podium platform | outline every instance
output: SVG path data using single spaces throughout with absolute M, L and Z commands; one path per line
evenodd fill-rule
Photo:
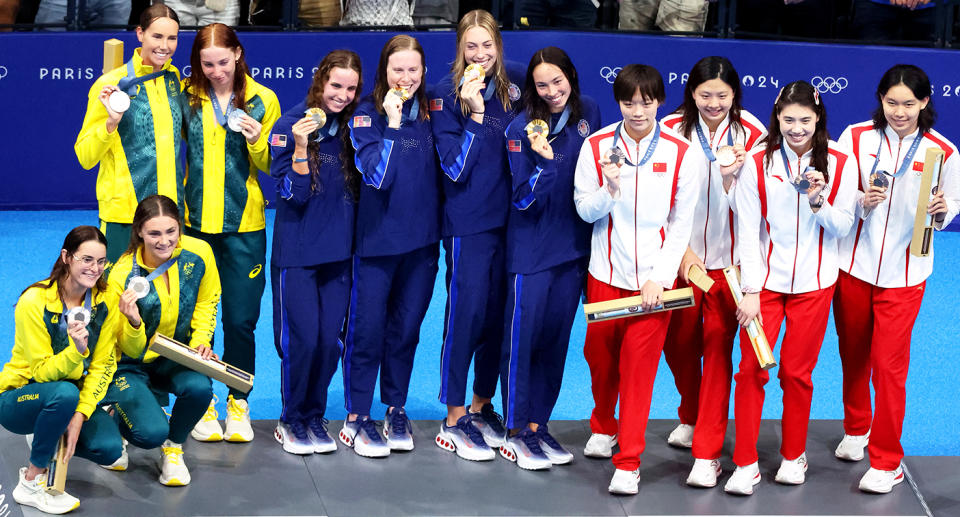
M 733 421 L 729 428 L 722 461 L 724 472 L 717 488 L 695 489 L 684 485 L 692 460 L 689 450 L 669 447 L 665 439 L 676 420 L 652 420 L 649 426 L 641 471 L 640 493 L 634 497 L 611 496 L 606 488 L 614 469 L 610 461 L 585 458 L 581 449 L 590 433 L 587 421 L 558 421 L 551 424 L 551 433 L 577 456 L 572 464 L 538 472 L 524 471 L 499 456 L 492 462 L 467 462 L 433 444 L 440 421 L 414 421 L 416 450 L 382 459 L 363 459 L 341 445 L 333 454 L 296 456 L 283 452 L 273 436 L 274 421 L 254 421 L 256 439 L 250 444 L 201 443 L 188 439 L 184 455 L 193 479 L 188 487 L 165 487 L 158 483 L 160 451 L 130 448 L 130 468 L 125 472 L 110 472 L 79 458 L 70 463 L 66 490 L 81 500 L 75 516 L 428 516 L 451 515 L 490 516 L 524 515 L 549 516 L 588 515 L 597 516 L 782 515 L 950 517 L 960 515 L 960 457 L 909 457 L 904 460 L 910 476 L 889 495 L 862 494 L 856 487 L 867 461 L 852 463 L 834 459 L 833 450 L 842 433 L 839 421 L 811 421 L 807 453 L 810 466 L 804 486 L 781 486 L 772 481 L 779 464 L 780 421 L 763 421 L 759 445 L 762 480 L 750 498 L 727 495 L 721 488 L 732 470 Z M 32 508 L 22 508 L 11 499 L 18 468 L 27 462 L 28 452 L 24 437 L 0 430 L 0 517 L 45 515 Z M 339 431 L 342 422 L 330 422 L 331 435 Z

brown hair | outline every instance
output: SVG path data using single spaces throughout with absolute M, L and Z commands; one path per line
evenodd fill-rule
M 192 70 L 191 76 L 186 79 L 186 90 L 189 94 L 191 109 L 195 112 L 201 108 L 201 93 L 208 94 L 212 84 L 203 72 L 200 54 L 201 50 L 212 47 L 217 47 L 229 49 L 239 53 L 236 63 L 233 82 L 234 108 L 243 109 L 245 102 L 246 77 L 250 74 L 245 59 L 245 51 L 234 30 L 228 26 L 221 23 L 212 23 L 198 30 L 191 51 L 190 62 Z
M 770 167 L 775 148 L 784 144 L 780 130 L 779 114 L 786 106 L 794 104 L 809 108 L 816 114 L 817 118 L 814 134 L 812 138 L 812 155 L 810 163 L 815 170 L 823 173 L 825 182 L 829 184 L 828 159 L 829 133 L 827 129 L 826 110 L 822 99 L 814 88 L 806 81 L 795 81 L 784 87 L 778 96 L 773 108 L 768 129 L 768 135 L 765 139 L 766 147 L 764 154 L 764 164 L 766 168 Z
M 349 138 L 349 130 L 347 124 L 351 117 L 360 98 L 363 84 L 361 64 L 361 60 L 355 52 L 349 50 L 340 49 L 332 51 L 325 56 L 318 66 L 308 91 L 305 103 L 308 108 L 321 107 L 324 88 L 329 80 L 331 72 L 335 67 L 355 71 L 358 76 L 357 88 L 353 100 L 336 116 L 339 122 L 339 135 L 341 142 L 341 151 L 340 156 L 347 194 L 355 200 L 359 190 L 359 174 L 356 170 L 354 160 L 354 150 Z M 310 140 L 308 148 L 309 167 L 311 171 L 311 187 L 315 190 L 323 188 L 319 182 L 318 143 Z
M 168 216 L 180 222 L 180 216 L 179 209 L 176 203 L 168 197 L 162 195 L 154 194 L 144 199 L 138 204 L 134 214 L 130 232 L 130 241 L 127 249 L 123 254 L 133 254 L 143 244 L 143 240 L 139 234 L 144 224 L 149 220 L 156 217 Z
M 162 18 L 170 18 L 180 26 L 180 22 L 177 13 L 170 7 L 162 3 L 155 3 L 142 11 L 139 20 L 139 27 L 144 31 L 156 20 Z
M 107 246 L 107 240 L 103 233 L 96 227 L 83 225 L 73 228 L 64 239 L 61 249 L 66 251 L 68 256 L 72 258 L 82 244 L 89 241 L 95 241 Z M 62 301 L 63 295 L 63 282 L 69 275 L 69 265 L 63 260 L 62 253 L 58 253 L 58 257 L 54 264 L 48 277 L 27 287 L 21 294 L 32 288 L 37 287 L 46 289 L 52 286 L 54 281 L 58 284 L 58 294 Z M 105 292 L 107 283 L 102 272 L 96 283 L 96 289 L 101 292 Z
M 423 48 L 416 39 L 408 35 L 401 34 L 393 37 L 385 44 L 382 50 L 375 76 L 375 82 L 373 96 L 373 104 L 378 113 L 384 114 L 385 112 L 382 106 L 382 102 L 390 89 L 387 79 L 387 69 L 389 57 L 395 53 L 406 50 L 415 51 L 420 54 L 422 74 L 420 85 L 414 95 L 419 102 L 420 108 L 418 116 L 419 120 L 425 120 L 429 118 L 428 102 L 426 94 L 426 66 Z
M 496 92 L 496 96 L 503 106 L 505 111 L 510 111 L 511 103 L 509 96 L 509 88 L 510 82 L 503 59 L 503 43 L 501 34 L 496 21 L 490 13 L 480 8 L 469 12 L 462 17 L 457 27 L 457 53 L 451 68 L 451 73 L 455 97 L 460 104 L 461 111 L 464 116 L 468 116 L 470 111 L 469 106 L 465 103 L 461 102 L 459 84 L 467 65 L 464 58 L 465 44 L 463 40 L 466 31 L 475 27 L 482 27 L 493 38 L 497 51 L 497 56 L 493 76 Z

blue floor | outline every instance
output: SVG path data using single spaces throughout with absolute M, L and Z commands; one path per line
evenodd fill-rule
M 960 335 L 960 321 L 956 293 L 960 285 L 952 272 L 960 270 L 960 233 L 944 232 L 936 235 L 937 257 L 935 271 L 928 281 L 927 292 L 914 330 L 910 373 L 907 389 L 907 411 L 903 436 L 904 451 L 909 455 L 960 455 L 960 406 L 957 402 L 957 381 L 960 350 L 951 337 Z M 0 227 L 8 246 L 0 278 L 0 359 L 7 360 L 14 341 L 14 304 L 25 286 L 48 275 L 65 234 L 77 224 L 97 224 L 96 211 L 60 211 L 28 212 L 0 211 Z M 439 359 L 445 296 L 443 263 L 442 259 L 432 302 L 421 332 L 421 345 L 416 357 L 407 408 L 412 419 L 441 419 L 446 410 L 437 400 Z M 271 303 L 268 280 L 267 292 L 262 301 L 261 317 L 257 332 L 257 367 L 255 388 L 249 397 L 254 419 L 274 419 L 280 412 L 279 382 L 280 378 L 279 360 L 272 341 Z M 585 332 L 585 320 L 579 315 L 573 329 L 562 391 L 553 419 L 589 419 L 591 401 L 588 369 L 581 350 Z M 812 419 L 842 419 L 841 378 L 836 336 L 830 323 L 824 342 L 819 364 L 814 373 L 815 390 L 812 411 Z M 662 359 L 656 384 L 650 418 L 675 418 L 679 400 L 669 371 Z M 338 372 L 331 385 L 327 418 L 344 419 L 342 380 Z M 775 381 L 768 384 L 764 418 L 779 418 L 782 410 L 779 387 Z M 221 414 L 226 396 L 225 386 L 217 384 L 216 391 L 221 400 Z M 376 403 L 372 415 L 381 416 L 386 407 Z M 218 332 L 215 350 L 222 351 L 222 334 Z M 272 228 L 274 212 L 267 211 L 268 228 Z M 735 351 L 734 364 L 740 359 Z

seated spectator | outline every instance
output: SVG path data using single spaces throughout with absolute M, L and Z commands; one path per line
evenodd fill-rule
M 624 30 L 651 30 L 655 27 L 663 31 L 677 31 L 700 32 L 704 31 L 708 9 L 708 0 L 620 0 L 619 19 L 619 29 Z
M 454 0 L 417 0 L 413 15 L 415 25 L 453 25 L 457 23 L 458 17 L 458 1 Z
M 522 28 L 537 27 L 578 28 L 591 28 L 595 26 L 599 2 L 595 0 L 514 0 L 515 25 Z
M 99 26 L 119 25 L 124 26 L 128 24 L 131 10 L 131 3 L 126 0 L 88 0 L 81 6 L 81 2 L 76 2 L 73 8 L 77 10 L 75 15 L 81 27 L 95 28 Z M 34 22 L 38 24 L 61 24 L 65 23 L 67 15 L 68 0 L 41 0 Z M 42 28 L 42 30 L 65 30 L 64 26 L 53 28 Z
M 233 27 L 238 24 L 240 15 L 240 0 L 205 0 L 201 3 L 196 0 L 165 0 L 164 3 L 171 8 L 178 14 L 182 26 L 204 26 L 214 23 L 221 23 Z
M 413 0 L 345 0 L 344 5 L 344 13 L 339 25 L 346 26 L 352 25 L 363 26 L 413 26 Z
M 299 19 L 301 23 L 306 26 L 337 26 L 341 20 L 343 13 L 340 0 L 300 0 L 299 5 Z
M 935 3 L 931 0 L 856 0 L 854 5 L 853 26 L 854 37 L 871 41 L 882 40 L 901 40 L 932 41 L 935 32 L 936 14 Z

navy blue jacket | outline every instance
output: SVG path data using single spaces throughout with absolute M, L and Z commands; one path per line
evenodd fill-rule
M 280 267 L 303 267 L 349 259 L 352 253 L 356 205 L 346 190 L 340 155 L 342 144 L 340 133 L 348 130 L 342 126 L 336 136 L 328 136 L 320 142 L 317 154 L 307 157 L 318 164 L 318 185 L 311 186 L 311 174 L 301 175 L 292 170 L 292 159 L 295 146 L 291 126 L 304 116 L 305 103 L 301 102 L 283 115 L 274 125 L 271 134 L 271 174 L 277 181 L 277 200 L 272 249 L 272 265 Z M 326 132 L 334 119 L 332 115 L 321 132 Z
M 582 220 L 577 213 L 574 202 L 574 175 L 580 149 L 587 136 L 601 128 L 599 107 L 590 97 L 581 96 L 582 119 L 569 120 L 551 143 L 554 154 L 554 160 L 547 160 L 531 150 L 524 128 L 528 122 L 525 112 L 517 116 L 506 131 L 507 147 L 513 187 L 507 237 L 507 268 L 510 273 L 529 274 L 539 272 L 567 262 L 588 256 L 590 252 L 592 225 Z M 560 116 L 556 114 L 551 117 L 550 128 L 554 128 Z
M 404 103 L 403 110 L 404 119 L 399 129 L 388 128 L 386 115 L 377 113 L 372 96 L 368 96 L 361 101 L 349 123 L 351 140 L 356 151 L 355 163 L 362 175 L 356 229 L 356 254 L 361 257 L 397 255 L 418 249 L 439 241 L 439 214 L 440 208 L 439 169 L 430 120 L 408 120 L 409 112 L 414 103 L 412 99 Z M 421 113 L 428 108 L 420 105 Z
M 511 110 L 505 110 L 495 93 L 485 104 L 482 126 L 463 114 L 455 93 L 458 88 L 452 81 L 452 76 L 448 74 L 435 88 L 437 97 L 430 100 L 433 132 L 444 176 L 442 182 L 445 198 L 443 209 L 442 234 L 446 237 L 468 235 L 505 226 L 509 210 L 510 185 L 509 168 L 504 147 L 504 131 L 521 109 L 521 87 L 524 83 L 525 69 L 517 63 L 505 62 L 510 85 Z

